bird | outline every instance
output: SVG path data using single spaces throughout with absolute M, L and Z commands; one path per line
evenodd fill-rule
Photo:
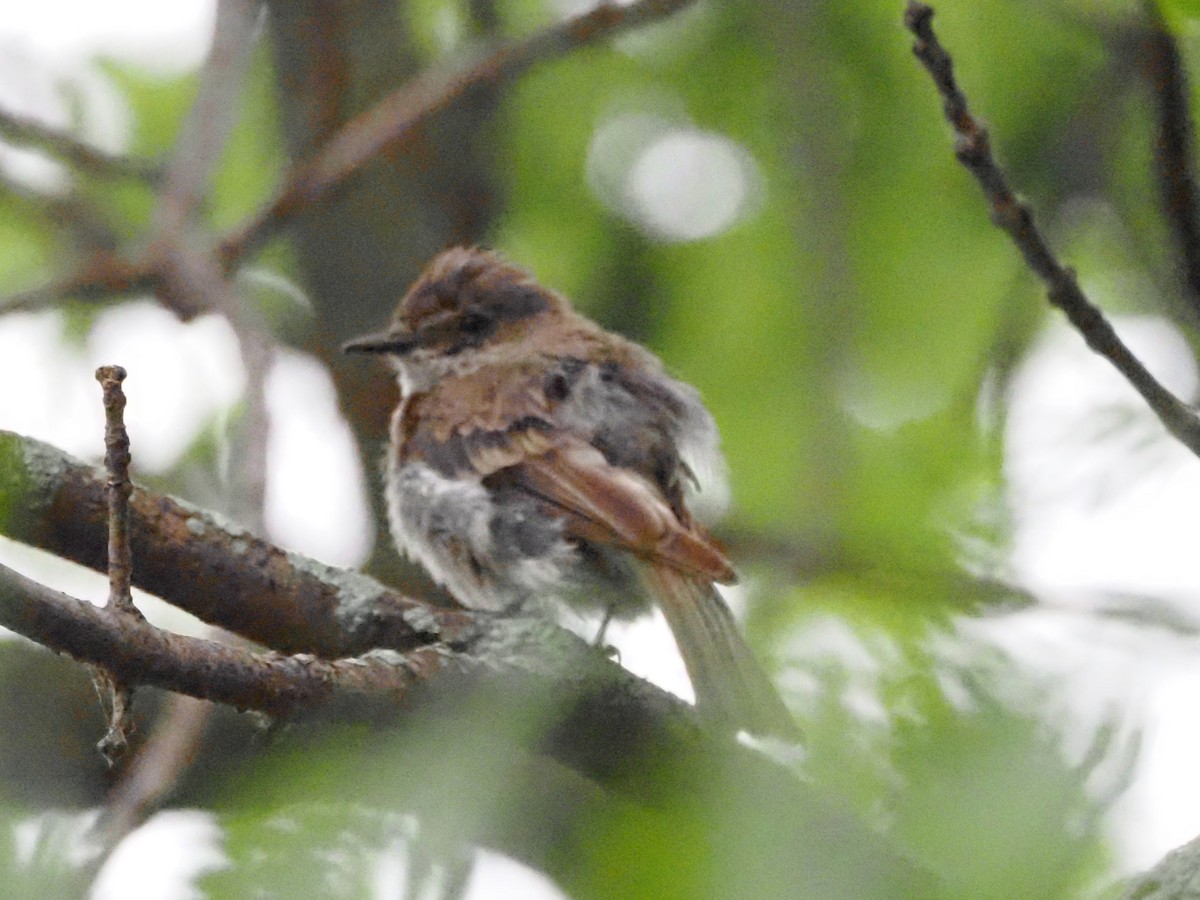
M 700 715 L 727 731 L 798 740 L 798 725 L 746 643 L 715 584 L 733 584 L 737 576 L 728 555 L 691 512 L 704 482 L 719 480 L 724 470 L 716 424 L 695 388 L 672 377 L 652 351 L 600 326 L 574 310 L 568 299 L 490 249 L 454 246 L 434 256 L 402 298 L 386 330 L 349 341 L 345 352 L 380 355 L 395 371 L 402 395 L 391 419 L 384 469 L 389 526 L 398 550 L 418 562 L 469 610 L 546 613 L 560 603 L 625 619 L 648 611 L 655 602 L 669 625 L 691 681 Z

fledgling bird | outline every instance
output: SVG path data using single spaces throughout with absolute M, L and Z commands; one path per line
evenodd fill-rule
M 731 562 L 690 513 L 688 503 L 700 485 L 695 473 L 719 473 L 722 468 L 716 426 L 695 389 L 668 376 L 659 360 L 645 348 L 601 328 L 572 309 L 568 301 L 490 251 L 456 247 L 434 257 L 401 301 L 386 332 L 349 342 L 346 351 L 382 354 L 397 371 L 402 397 L 392 419 L 386 467 L 386 492 L 391 531 L 400 550 L 418 561 L 466 607 L 508 611 L 553 600 L 590 606 L 608 615 L 629 616 L 645 611 L 653 597 L 671 627 L 703 713 L 730 729 L 795 739 L 798 729 L 774 687 L 752 655 L 714 584 L 736 581 Z

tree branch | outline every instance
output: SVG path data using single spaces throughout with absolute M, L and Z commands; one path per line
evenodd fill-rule
M 292 620 L 307 611 L 332 631 L 326 646 L 351 645 L 379 632 L 374 617 L 390 623 L 400 606 L 402 627 L 390 634 L 406 651 L 376 650 L 346 660 L 264 653 L 165 632 L 127 614 L 78 602 L 0 566 L 0 623 L 51 648 L 100 665 L 130 684 L 151 685 L 277 716 L 330 718 L 369 723 L 390 722 L 416 687 L 438 676 L 438 715 L 476 715 L 482 707 L 530 723 L 515 734 L 502 728 L 497 753 L 538 751 L 591 780 L 640 803 L 670 803 L 711 793 L 714 785 L 734 786 L 740 804 L 768 823 L 772 850 L 761 858 L 777 861 L 779 882 L 803 886 L 815 897 L 831 879 L 855 882 L 846 895 L 873 896 L 902 884 L 907 896 L 933 896 L 935 882 L 897 854 L 887 841 L 823 798 L 766 755 L 704 728 L 694 708 L 627 672 L 575 636 L 547 620 L 424 611 L 423 621 L 413 612 L 419 605 L 357 575 L 338 572 L 277 550 L 235 529 L 223 532 L 213 517 L 137 488 L 131 498 L 130 532 L 138 558 L 134 581 L 149 568 L 175 565 L 175 578 L 159 573 L 164 598 L 194 611 L 202 606 L 228 617 L 232 608 L 264 602 L 273 611 L 255 636 L 271 644 L 317 640 L 312 622 L 299 629 Z M 104 545 L 103 475 L 44 445 L 0 432 L 0 529 L 19 540 L 38 536 L 46 549 Z M 198 584 L 219 597 L 206 606 L 193 596 Z M 93 549 L 64 554 L 73 558 L 92 558 Z M 281 589 L 297 598 L 270 596 Z M 828 854 L 830 841 L 842 854 Z
M 212 641 L 166 632 L 120 609 L 99 608 L 53 590 L 0 565 L 0 624 L 49 648 L 109 671 L 120 684 L 148 685 L 230 705 L 240 710 L 251 709 L 278 716 L 311 710 L 336 700 L 367 698 L 383 706 L 395 704 L 417 682 L 442 666 L 440 655 L 430 648 L 417 648 L 406 657 L 391 651 L 374 651 L 360 658 L 330 662 L 310 655 L 287 656 L 272 652 L 258 653 Z
M 22 144 L 46 153 L 90 174 L 111 178 L 129 178 L 152 181 L 162 176 L 158 163 L 120 155 L 110 154 L 72 136 L 35 120 L 0 110 L 0 137 L 15 144 Z
M 284 652 L 311 652 L 330 658 L 355 655 L 378 646 L 404 651 L 439 640 L 454 641 L 471 627 L 472 617 L 460 611 L 432 609 L 361 574 L 336 569 L 276 547 L 240 528 L 185 503 L 135 486 L 130 499 L 129 542 L 138 562 L 133 574 L 134 585 L 165 599 L 206 622 Z M 106 533 L 105 474 L 45 444 L 0 430 L 0 521 L 0 533 L 101 572 L 106 571 Z
M 380 646 L 405 653 L 410 667 L 415 654 L 428 651 L 422 660 L 439 660 L 451 645 L 462 668 L 515 682 L 512 690 L 550 696 L 563 703 L 563 719 L 547 739 L 555 755 L 583 769 L 605 768 L 648 733 L 671 747 L 700 727 L 690 706 L 624 671 L 568 632 L 547 621 L 527 621 L 430 608 L 359 574 L 335 569 L 284 551 L 193 507 L 136 486 L 130 498 L 129 538 L 137 561 L 133 583 L 203 619 L 278 650 L 317 654 L 328 659 L 356 655 Z M 44 608 L 16 603 L 0 615 L 0 624 L 84 660 L 100 659 L 120 677 L 135 671 L 134 682 L 154 684 L 195 696 L 275 712 L 326 702 L 309 675 L 327 675 L 326 664 L 272 654 L 258 655 L 212 642 L 140 629 L 58 594 L 38 595 L 33 582 L 26 595 L 49 597 Z M 105 475 L 44 444 L 0 430 L 0 497 L 8 500 L 7 515 L 0 508 L 0 533 L 104 572 L 105 551 Z M 223 683 L 210 689 L 198 682 L 206 666 L 219 668 Z M 297 666 L 305 669 L 296 685 L 281 684 Z M 180 672 L 173 672 L 170 660 L 178 652 Z
M 1196 455 L 1200 456 L 1200 416 L 1158 381 L 1118 337 L 1109 322 L 1079 287 L 1074 271 L 1060 264 L 1034 221 L 1030 206 L 1014 196 L 1001 169 L 993 158 L 987 132 L 970 113 L 966 99 L 954 79 L 951 58 L 942 47 L 932 29 L 933 10 L 923 3 L 909 2 L 904 22 L 916 38 L 912 52 L 925 65 L 943 99 L 945 117 L 957 133 L 956 156 L 978 182 L 991 204 L 993 223 L 1008 233 L 1029 267 L 1046 285 L 1050 302 L 1063 312 L 1093 350 L 1108 360 L 1143 398 L 1169 432 Z
M 650 774 L 659 770 L 648 762 L 674 760 L 685 754 L 727 753 L 725 740 L 703 728 L 694 707 L 632 675 L 574 635 L 541 618 L 490 617 L 456 647 L 424 646 L 407 651 L 373 650 L 353 658 L 327 660 L 311 655 L 262 652 L 167 632 L 125 612 L 75 600 L 0 565 L 0 624 L 48 648 L 109 671 L 122 684 L 156 687 L 278 717 L 336 719 L 360 722 L 390 721 L 414 687 L 435 676 L 456 675 L 461 685 L 486 689 L 542 712 L 535 747 L 590 777 L 647 799 L 665 792 Z M 770 763 L 776 778 L 788 776 Z
M 123 612 L 81 603 L 0 566 L 0 624 L 51 648 L 109 669 L 117 678 L 278 715 L 297 713 L 355 697 L 377 713 L 392 707 L 412 686 L 452 662 L 454 670 L 522 696 L 542 697 L 557 712 L 545 739 L 553 755 L 584 771 L 610 770 L 633 746 L 646 742 L 663 749 L 697 741 L 705 731 L 691 706 L 625 671 L 585 642 L 550 621 L 432 609 L 354 573 L 336 570 L 275 548 L 178 501 L 135 487 L 130 500 L 130 537 L 137 560 L 133 581 L 180 607 L 276 649 L 305 650 L 301 655 L 262 653 L 162 631 Z M 104 475 L 41 443 L 0 432 L 0 532 L 102 571 L 105 542 Z

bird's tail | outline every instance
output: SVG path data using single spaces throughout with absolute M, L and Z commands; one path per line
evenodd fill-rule
M 672 631 L 692 683 L 701 712 L 734 729 L 792 740 L 800 739 L 799 728 L 769 678 L 748 647 L 729 609 L 710 581 L 663 566 L 646 566 L 643 576 L 650 594 L 657 600 Z

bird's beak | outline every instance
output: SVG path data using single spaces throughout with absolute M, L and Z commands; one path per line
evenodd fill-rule
M 393 331 L 391 332 L 369 335 L 353 339 L 343 345 L 342 350 L 346 353 L 369 353 L 373 354 L 390 353 L 398 355 L 406 354 L 418 344 L 415 337 L 411 332 Z

